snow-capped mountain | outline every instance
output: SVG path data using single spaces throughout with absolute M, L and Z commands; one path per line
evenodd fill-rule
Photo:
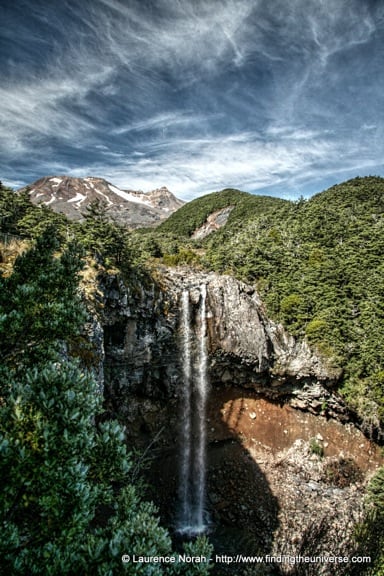
M 185 203 L 178 199 L 165 187 L 145 193 L 141 191 L 122 190 L 103 179 L 94 177 L 80 178 L 65 176 L 51 176 L 42 178 L 30 185 L 21 189 L 20 191 L 28 191 L 32 202 L 36 204 L 44 204 L 51 207 L 54 211 L 63 213 L 73 220 L 82 220 L 86 207 L 93 201 L 97 199 L 104 202 L 108 210 L 107 214 L 114 220 L 130 227 L 151 226 L 159 223 Z

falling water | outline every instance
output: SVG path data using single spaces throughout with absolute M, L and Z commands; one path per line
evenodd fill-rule
M 206 339 L 207 326 L 206 313 L 206 285 L 202 285 L 201 290 L 200 325 L 199 352 L 199 359 L 196 392 L 197 422 L 197 439 L 195 465 L 196 504 L 194 512 L 193 524 L 202 532 L 204 529 L 204 520 L 203 516 L 204 512 L 206 468 L 206 422 L 205 418 L 207 391 L 207 363 L 208 361 Z
M 184 385 L 183 390 L 183 406 L 181 436 L 182 443 L 180 476 L 180 497 L 181 503 L 178 530 L 182 534 L 194 535 L 205 531 L 206 527 L 204 520 L 206 469 L 206 425 L 205 418 L 208 382 L 207 373 L 208 361 L 207 344 L 206 298 L 207 292 L 205 284 L 200 288 L 200 306 L 198 340 L 194 349 L 196 362 L 193 362 L 193 332 L 191 326 L 191 310 L 188 289 L 182 292 L 181 307 L 182 352 Z
M 192 336 L 190 312 L 189 291 L 185 289 L 182 294 L 182 312 L 181 316 L 182 340 L 183 384 L 183 407 L 181 437 L 182 446 L 181 459 L 181 474 L 180 489 L 181 511 L 181 526 L 184 527 L 191 525 L 191 490 L 190 486 L 191 470 L 191 459 L 192 423 L 191 421 L 192 367 L 191 344 Z

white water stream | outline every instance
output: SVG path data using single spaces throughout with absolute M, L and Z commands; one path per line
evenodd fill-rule
M 182 345 L 183 381 L 183 406 L 181 436 L 181 446 L 182 444 L 181 457 L 180 498 L 181 502 L 180 521 L 180 529 L 191 524 L 191 489 L 190 485 L 191 471 L 191 443 L 192 423 L 191 418 L 192 372 L 192 366 L 191 345 L 192 341 L 191 318 L 189 295 L 188 290 L 184 290 L 182 294 L 181 309 Z
M 200 289 L 200 304 L 198 330 L 196 336 L 192 328 L 192 318 L 189 291 L 183 290 L 181 301 L 181 332 L 183 372 L 183 400 L 181 434 L 180 498 L 180 510 L 178 528 L 178 532 L 192 536 L 204 532 L 207 527 L 205 520 L 206 449 L 206 408 L 208 384 L 207 370 L 208 368 L 206 302 L 207 292 L 206 285 L 202 285 Z

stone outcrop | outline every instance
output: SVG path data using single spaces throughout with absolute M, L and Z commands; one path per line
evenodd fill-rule
M 172 302 L 171 308 L 177 316 L 178 299 L 182 290 L 188 288 L 193 303 L 197 307 L 199 303 L 201 285 L 205 284 L 207 288 L 207 300 L 209 339 L 210 369 L 211 383 L 219 385 L 239 385 L 260 391 L 272 398 L 291 396 L 297 407 L 319 412 L 322 404 L 328 401 L 328 408 L 343 414 L 345 410 L 340 401 L 329 391 L 340 376 L 340 372 L 334 369 L 327 360 L 315 353 L 305 340 L 298 341 L 279 324 L 269 319 L 260 297 L 254 288 L 229 276 L 221 276 L 214 273 L 206 273 L 192 272 L 186 269 L 164 269 L 161 273 L 161 282 Z
M 224 208 L 210 214 L 207 219 L 199 228 L 195 230 L 191 237 L 193 239 L 198 239 L 200 240 L 206 237 L 213 232 L 216 231 L 226 224 L 228 220 L 230 214 L 235 206 L 228 206 Z
M 104 275 L 100 280 L 100 291 L 103 296 L 101 320 L 104 329 L 105 369 L 111 398 L 123 395 L 137 394 L 152 401 L 172 401 L 180 397 L 182 374 L 180 363 L 179 335 L 180 296 L 183 289 L 189 289 L 192 306 L 198 311 L 201 284 L 207 286 L 207 313 L 210 381 L 215 386 L 230 386 L 237 385 L 255 390 L 272 399 L 283 398 L 292 402 L 295 407 L 317 413 L 326 411 L 328 415 L 338 415 L 346 419 L 348 410 L 330 389 L 339 375 L 303 341 L 297 341 L 280 325 L 269 319 L 259 295 L 254 288 L 231 277 L 182 269 L 171 269 L 164 267 L 156 270 L 153 278 L 133 279 L 126 284 L 117 276 Z M 124 411 L 125 402 L 122 398 L 119 402 L 119 411 Z
M 209 337 L 210 370 L 214 383 L 239 383 L 249 387 L 277 390 L 281 388 L 286 393 L 287 383 L 292 388 L 309 382 L 330 386 L 338 376 L 321 357 L 313 352 L 305 341 L 298 342 L 280 325 L 269 319 L 258 294 L 252 287 L 227 276 L 222 276 L 212 273 L 192 272 L 187 269 L 157 269 L 155 279 L 142 281 L 135 279 L 126 286 L 119 277 L 106 275 L 101 281 L 101 291 L 103 295 L 103 310 L 102 315 L 107 353 L 123 363 L 134 365 L 135 379 L 140 381 L 139 372 L 146 366 L 156 381 L 156 370 L 163 368 L 170 374 L 162 382 L 170 396 L 178 393 L 172 381 L 177 379 L 176 369 L 179 364 L 178 336 L 180 296 L 183 289 L 188 288 L 193 306 L 198 309 L 201 285 L 205 284 L 207 288 L 207 309 Z
M 268 318 L 263 304 L 254 288 L 230 277 L 196 271 L 162 267 L 153 272 L 152 277 L 133 278 L 124 282 L 120 277 L 106 274 L 99 278 L 99 321 L 103 328 L 105 416 L 117 416 L 126 426 L 128 443 L 151 454 L 152 464 L 146 477 L 155 490 L 150 494 L 159 508 L 163 522 L 172 528 L 178 491 L 179 432 L 183 383 L 180 347 L 180 299 L 183 290 L 188 289 L 191 308 L 191 330 L 198 335 L 202 285 L 206 285 L 210 391 L 207 415 L 207 505 L 212 523 L 212 539 L 217 553 L 272 554 L 353 554 L 353 527 L 361 520 L 365 483 L 382 461 L 376 446 L 365 438 L 349 421 L 351 415 L 332 388 L 339 375 L 304 342 L 297 341 L 280 325 Z M 221 567 L 217 574 L 246 574 L 247 566 Z M 289 565 L 276 567 L 276 571 L 259 573 L 291 574 Z M 308 573 L 328 575 L 327 566 L 315 566 L 317 571 Z M 93 328 L 95 340 L 99 343 L 99 330 L 97 322 Z

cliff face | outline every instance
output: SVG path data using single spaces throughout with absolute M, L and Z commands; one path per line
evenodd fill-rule
M 239 385 L 259 391 L 272 398 L 291 393 L 297 399 L 303 390 L 303 404 L 308 396 L 308 385 L 328 396 L 327 387 L 335 382 L 337 374 L 303 342 L 298 342 L 280 325 L 275 323 L 268 318 L 260 298 L 253 288 L 230 277 L 164 268 L 158 272 L 155 280 L 143 282 L 134 281 L 128 287 L 116 276 L 105 276 L 100 283 L 104 297 L 103 308 L 104 343 L 106 356 L 106 371 L 110 371 L 109 381 L 115 393 L 123 388 L 130 392 L 135 391 L 149 398 L 161 398 L 169 400 L 178 397 L 181 384 L 181 374 L 179 340 L 180 298 L 183 289 L 188 289 L 193 308 L 199 308 L 200 288 L 204 283 L 207 288 L 207 319 L 209 334 L 208 342 L 210 379 L 213 385 Z
M 281 325 L 275 323 L 268 318 L 258 294 L 252 287 L 227 276 L 194 274 L 183 278 L 182 283 L 192 290 L 196 290 L 195 286 L 203 283 L 207 284 L 210 334 L 210 352 L 216 356 L 227 355 L 233 360 L 249 368 L 254 374 L 255 381 L 260 375 L 262 381 L 268 384 L 280 385 L 279 379 L 291 377 L 299 380 L 310 377 L 326 382 L 334 380 L 335 376 L 324 364 L 320 358 L 313 354 L 305 342 L 297 343 L 293 337 L 287 333 Z M 179 279 L 174 273 L 170 275 L 170 281 L 175 285 Z
M 102 317 L 104 332 L 106 387 L 109 409 L 128 417 L 128 413 L 133 410 L 132 395 L 139 395 L 142 410 L 142 402 L 156 403 L 159 411 L 159 403 L 167 405 L 178 400 L 183 385 L 180 348 L 180 297 L 183 289 L 188 289 L 193 308 L 199 309 L 200 288 L 204 283 L 207 288 L 207 312 L 209 360 L 209 376 L 212 386 L 239 386 L 256 391 L 271 399 L 283 398 L 294 406 L 316 414 L 325 413 L 345 421 L 348 417 L 348 412 L 340 400 L 332 392 L 332 387 L 339 374 L 309 348 L 305 341 L 298 342 L 280 325 L 269 319 L 257 293 L 252 287 L 227 276 L 163 268 L 157 271 L 155 279 L 143 281 L 134 280 L 126 286 L 117 276 L 105 276 L 101 281 L 101 291 L 104 299 Z
M 181 346 L 181 295 L 183 290 L 189 290 L 191 332 L 198 336 L 202 284 L 206 286 L 206 308 L 207 316 L 210 390 L 207 411 L 207 507 L 214 526 L 213 540 L 217 550 L 226 553 L 299 553 L 312 551 L 346 554 L 351 550 L 351 535 L 362 514 L 363 487 L 368 477 L 382 460 L 377 449 L 350 423 L 348 411 L 332 389 L 338 374 L 303 342 L 298 342 L 279 325 L 270 320 L 258 295 L 252 287 L 225 276 L 165 268 L 158 269 L 152 279 L 133 279 L 125 285 L 119 277 L 106 275 L 100 279 L 101 309 L 100 321 L 104 332 L 104 391 L 107 414 L 117 416 L 126 424 L 129 445 L 152 451 L 153 462 L 148 474 L 155 491 L 152 495 L 166 523 L 172 526 L 177 498 L 180 425 L 183 399 L 183 378 Z M 328 574 L 316 565 L 317 574 Z M 334 541 L 340 542 L 336 551 Z

